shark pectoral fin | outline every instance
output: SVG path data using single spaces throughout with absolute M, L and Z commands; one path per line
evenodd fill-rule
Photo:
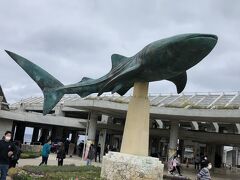
M 128 85 L 130 86 L 125 86 L 120 89 L 117 91 L 116 91 L 119 95 L 123 96 L 133 85 Z
M 81 92 L 77 93 L 81 98 L 83 98 L 91 94 L 93 92 L 88 91 L 90 92 L 86 91 Z
M 125 60 L 127 60 L 127 57 L 117 54 L 112 54 L 111 58 L 112 64 L 112 69 Z
M 110 91 L 115 88 L 115 84 L 120 83 L 121 83 L 122 80 L 123 82 L 129 78 L 132 74 L 136 74 L 139 70 L 140 72 L 140 64 L 137 65 L 132 67 L 131 67 L 125 71 L 118 75 L 118 76 L 111 80 L 107 83 L 106 84 L 98 93 L 98 97 L 99 96 L 105 92 Z
M 89 81 L 87 80 L 92 80 L 92 78 L 87 77 L 83 77 L 81 81 L 79 82 Z
M 172 78 L 166 80 L 173 82 L 176 86 L 177 88 L 177 93 L 181 93 L 184 89 L 186 85 L 187 81 L 187 75 L 186 71 L 181 74 L 179 74 L 179 75 Z
M 115 87 L 111 92 L 113 94 L 122 88 L 124 86 L 121 84 L 119 84 L 116 86 Z

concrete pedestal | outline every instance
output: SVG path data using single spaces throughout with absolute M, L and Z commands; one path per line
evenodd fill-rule
M 141 156 L 132 155 L 128 154 L 114 152 L 110 152 L 105 156 L 103 158 L 102 169 L 101 173 L 101 177 L 106 179 L 109 180 L 144 180 L 148 179 L 149 180 L 162 180 L 163 178 L 163 165 L 159 159 L 157 158 Z
M 125 125 L 124 130 L 123 138 L 121 148 L 121 153 L 127 153 L 131 154 L 136 155 L 148 156 L 149 138 L 149 116 L 150 106 L 148 96 L 148 83 L 135 83 L 134 85 L 134 89 L 133 96 L 130 101 L 129 103 L 126 121 Z
M 148 157 L 149 139 L 149 114 L 150 108 L 148 96 L 148 83 L 134 83 L 134 89 L 133 96 L 129 103 L 126 121 L 125 124 L 124 131 L 121 148 L 121 153 L 110 152 L 105 156 L 103 158 L 101 177 L 108 180 L 129 180 L 136 179 L 143 180 L 147 179 L 152 180 L 161 180 L 163 177 L 163 165 L 158 158 Z

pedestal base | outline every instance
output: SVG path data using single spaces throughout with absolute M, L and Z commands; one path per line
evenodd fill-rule
M 163 178 L 163 168 L 164 166 L 158 158 L 139 156 L 127 154 L 115 152 L 110 152 L 105 156 L 103 157 L 101 173 L 101 177 L 107 180 L 147 180 L 162 180 Z

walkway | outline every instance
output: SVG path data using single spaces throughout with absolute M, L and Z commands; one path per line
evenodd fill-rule
M 240 175 L 229 175 L 215 174 L 211 173 L 212 177 L 212 180 L 240 180 Z M 85 161 L 81 161 L 83 160 L 79 157 L 77 156 L 73 156 L 71 159 L 68 155 L 67 158 L 64 160 L 64 164 L 74 164 L 77 166 L 85 165 L 86 163 Z M 31 165 L 33 165 L 38 166 L 41 161 L 41 157 L 34 159 L 20 159 L 19 162 L 18 166 Z M 187 169 L 185 165 L 183 165 L 183 169 L 182 174 L 194 180 L 196 179 L 196 173 L 192 166 L 191 166 L 188 168 Z M 57 165 L 56 154 L 50 154 L 48 162 L 48 165 Z M 101 166 L 101 163 L 99 163 L 93 162 L 93 165 L 96 166 Z M 164 174 L 167 174 L 166 168 L 164 171 Z

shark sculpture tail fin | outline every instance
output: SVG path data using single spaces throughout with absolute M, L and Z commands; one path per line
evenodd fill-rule
M 50 90 L 45 90 L 43 91 L 44 97 L 43 116 L 44 115 L 45 115 L 49 113 L 61 99 L 62 98 L 64 94 L 62 90 L 52 89 L 48 89 Z
M 9 51 L 5 50 L 10 57 L 30 76 L 38 85 L 41 89 L 44 95 L 43 115 L 44 114 L 45 115 L 51 111 L 54 107 L 60 100 L 64 94 L 63 89 L 64 88 L 60 88 L 64 86 L 63 84 L 50 74 L 40 67 L 26 59 L 16 54 Z

